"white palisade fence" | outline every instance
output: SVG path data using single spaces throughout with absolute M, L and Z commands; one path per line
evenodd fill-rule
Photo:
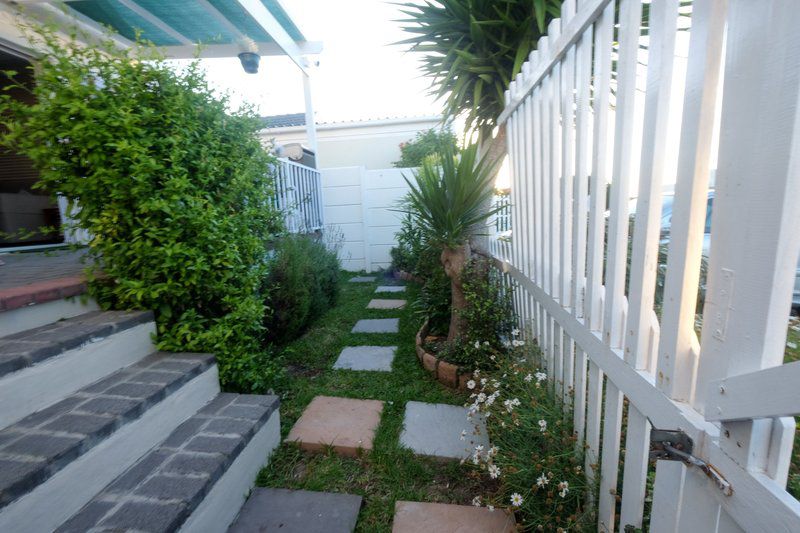
M 795 0 L 694 0 L 689 31 L 678 24 L 689 12 L 676 0 L 565 0 L 561 20 L 554 20 L 507 93 L 507 106 L 499 120 L 506 125 L 512 177 L 511 198 L 512 238 L 490 241 L 489 250 L 516 289 L 514 304 L 527 334 L 538 342 L 556 393 L 573 409 L 578 445 L 586 450 L 586 472 L 598 483 L 599 531 L 620 531 L 642 527 L 646 499 L 653 499 L 648 513 L 651 532 L 800 531 L 800 503 L 785 491 L 795 426 L 792 416 L 800 413 L 800 362 L 782 365 L 791 295 L 800 243 L 800 31 L 800 4 Z M 651 435 L 654 429 L 682 432 L 692 440 L 696 466 L 679 461 L 658 460 L 651 494 L 647 484 Z M 675 182 L 667 264 L 660 315 L 654 310 L 663 185 Z M 716 178 L 711 240 L 700 335 L 696 318 L 710 172 L 716 161 Z M 688 50 L 682 63 L 676 57 L 676 41 L 688 35 Z M 633 225 L 629 223 L 631 197 L 638 197 Z
M 276 191 L 275 204 L 284 214 L 285 222 L 287 230 L 293 233 L 309 233 L 322 230 L 324 225 L 321 176 L 318 170 L 284 159 L 280 159 L 277 164 L 276 181 L 275 185 Z

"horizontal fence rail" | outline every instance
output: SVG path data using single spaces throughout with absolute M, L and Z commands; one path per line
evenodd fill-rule
M 275 205 L 284 215 L 284 219 L 287 230 L 292 233 L 310 233 L 322 230 L 324 225 L 321 175 L 318 170 L 281 158 L 276 165 L 275 196 Z
M 644 527 L 654 531 L 800 531 L 800 503 L 785 490 L 795 431 L 794 415 L 800 414 L 799 362 L 781 366 L 800 242 L 800 112 L 800 5 L 790 0 L 763 3 L 746 0 L 583 0 L 568 0 L 510 87 L 500 121 L 506 129 L 511 174 L 510 228 L 497 216 L 487 250 L 514 291 L 514 305 L 526 335 L 537 342 L 554 392 L 572 412 L 578 449 L 585 450 L 586 474 L 597 483 L 598 530 L 611 532 Z M 653 429 L 681 432 L 692 440 L 695 466 L 679 461 L 649 461 Z

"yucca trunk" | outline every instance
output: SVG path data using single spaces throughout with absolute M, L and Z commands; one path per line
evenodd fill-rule
M 447 340 L 451 341 L 460 337 L 463 332 L 463 327 L 462 310 L 466 308 L 466 301 L 463 288 L 462 274 L 470 255 L 470 247 L 468 243 L 463 245 L 454 247 L 445 247 L 441 254 L 440 259 L 444 267 L 445 272 L 451 280 L 451 317 Z

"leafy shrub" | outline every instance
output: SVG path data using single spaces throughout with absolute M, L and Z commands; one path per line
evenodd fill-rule
M 431 155 L 441 153 L 447 149 L 454 153 L 458 152 L 457 143 L 457 139 L 449 125 L 440 129 L 432 128 L 422 132 L 418 132 L 414 139 L 400 145 L 401 155 L 401 159 L 392 164 L 398 168 L 415 168 L 421 166 L 424 159 Z
M 26 29 L 43 54 L 35 66 L 34 104 L 23 103 L 5 94 L 0 98 L 0 111 L 6 119 L 2 145 L 30 157 L 41 174 L 39 187 L 78 203 L 77 224 L 91 233 L 89 252 L 107 276 L 104 280 L 91 279 L 94 294 L 105 307 L 154 310 L 161 350 L 214 352 L 217 356 L 222 386 L 230 390 L 263 391 L 275 376 L 276 366 L 262 347 L 264 306 L 261 281 L 266 273 L 265 244 L 280 227 L 280 215 L 272 206 L 273 179 L 268 169 L 274 161 L 262 148 L 257 133 L 262 124 L 249 108 L 230 112 L 227 99 L 214 94 L 196 62 L 178 74 L 161 59 L 156 50 L 140 43 L 128 52 L 117 49 L 109 39 L 97 46 L 83 48 L 74 33 L 65 44 L 49 27 L 37 26 Z M 17 73 L 6 72 L 14 84 Z
M 323 242 L 309 236 L 289 235 L 279 240 L 269 263 L 269 273 L 266 279 L 266 287 L 264 292 L 268 294 L 266 305 L 272 311 L 266 317 L 264 322 L 268 340 L 277 344 L 283 344 L 297 337 L 317 318 L 336 303 L 339 292 L 339 273 L 340 267 L 336 252 L 328 249 Z
M 398 245 L 391 249 L 390 253 L 392 260 L 392 269 L 396 271 L 402 271 L 410 273 L 415 273 L 420 255 L 426 244 L 422 229 L 416 224 L 413 218 L 409 213 L 402 218 L 400 230 L 395 235 Z
M 509 346 L 513 325 L 513 311 L 510 288 L 504 287 L 500 274 L 487 258 L 475 256 L 467 265 L 463 273 L 464 292 L 467 306 L 460 311 L 464 324 L 464 332 L 461 337 L 440 345 L 437 355 L 444 360 L 471 369 L 491 369 L 496 368 L 499 355 Z
M 473 504 L 507 509 L 514 512 L 521 531 L 576 531 L 593 529 L 593 507 L 586 497 L 592 492 L 582 468 L 584 460 L 582 450 L 577 449 L 571 421 L 572 417 L 548 386 L 547 375 L 524 361 L 534 360 L 538 354 L 518 342 L 502 357 L 499 368 L 491 373 L 475 372 L 474 379 L 467 385 L 473 389 L 469 410 L 471 417 L 481 412 L 485 417 L 491 447 L 486 450 L 476 447 L 470 461 L 479 472 L 500 485 L 497 489 L 474 497 Z

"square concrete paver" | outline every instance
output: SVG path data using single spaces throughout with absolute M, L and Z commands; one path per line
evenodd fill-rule
M 405 286 L 378 286 L 375 291 L 377 293 L 396 293 L 405 292 L 406 288 Z
M 362 498 L 356 495 L 306 491 L 275 488 L 255 488 L 242 508 L 238 517 L 229 529 L 228 533 L 274 532 L 293 533 L 351 533 L 355 528 Z
M 352 278 L 348 281 L 355 283 L 368 283 L 373 282 L 377 279 L 376 278 L 375 276 L 357 276 Z
M 399 330 L 399 319 L 395 318 L 389 319 L 362 319 L 357 322 L 351 331 L 351 333 L 397 333 Z
M 406 300 L 398 299 L 372 299 L 369 303 L 367 307 L 369 309 L 400 309 L 404 308 L 406 304 Z
M 395 512 L 392 533 L 509 533 L 516 530 L 513 516 L 502 510 L 491 511 L 487 508 L 470 506 L 419 502 L 397 501 L 395 507 Z
M 400 438 L 401 444 L 419 455 L 458 459 L 470 457 L 477 445 L 482 445 L 484 450 L 488 450 L 489 444 L 485 423 L 482 417 L 475 416 L 471 421 L 467 419 L 467 409 L 459 406 L 443 404 L 434 404 L 410 401 L 406 405 L 403 428 Z M 467 431 L 464 440 L 461 439 L 462 431 Z
M 368 371 L 391 371 L 392 362 L 397 348 L 393 346 L 358 346 L 354 347 L 345 347 L 332 368 L 339 369 L 359 370 Z
M 317 396 L 311 401 L 286 438 L 286 442 L 298 442 L 301 448 L 310 451 L 320 451 L 330 444 L 338 454 L 352 457 L 357 455 L 357 449 L 371 450 L 376 429 L 379 423 L 383 405 L 383 401 L 367 400 L 322 396 Z

